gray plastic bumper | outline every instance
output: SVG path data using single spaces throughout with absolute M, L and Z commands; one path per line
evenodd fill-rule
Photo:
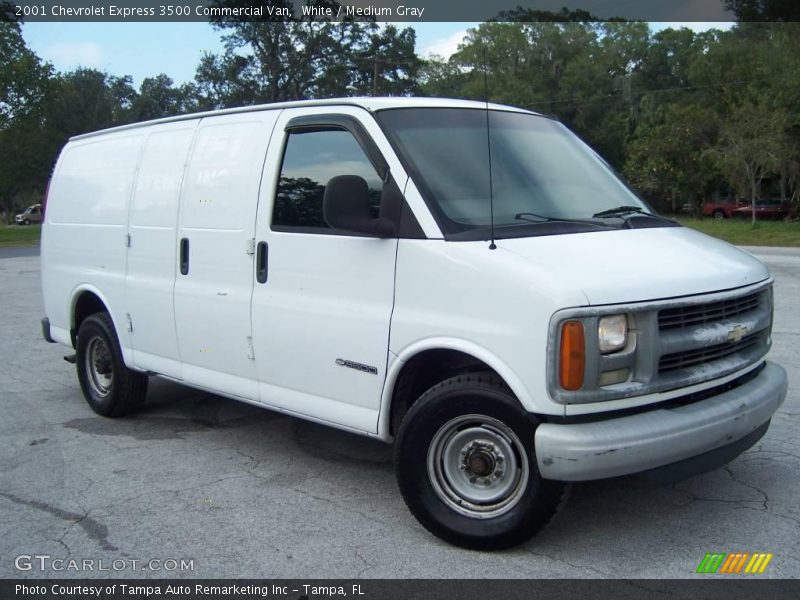
M 787 374 L 778 364 L 768 362 L 758 375 L 751 380 L 733 389 L 694 403 L 669 409 L 658 409 L 629 416 L 589 423 L 573 424 L 544 423 L 535 430 L 535 446 L 539 471 L 544 478 L 565 481 L 581 481 L 607 478 L 645 471 L 687 459 L 731 444 L 748 435 L 768 421 L 781 405 L 787 393 Z

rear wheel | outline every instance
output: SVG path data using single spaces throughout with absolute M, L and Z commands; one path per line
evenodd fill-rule
M 548 523 L 560 505 L 565 488 L 563 484 L 542 479 L 537 468 L 533 439 L 537 421 L 521 407 L 505 384 L 492 373 L 475 373 L 451 378 L 431 388 L 414 404 L 404 420 L 397 437 L 395 452 L 397 478 L 403 497 L 414 516 L 433 534 L 453 544 L 474 549 L 498 549 L 512 546 L 527 540 Z
M 146 395 L 148 379 L 146 375 L 128 369 L 124 363 L 117 335 L 113 323 L 108 313 L 96 313 L 86 318 L 81 325 L 77 336 L 76 353 L 77 374 L 85 398 L 90 407 L 101 416 L 117 417 L 136 411 L 143 403 Z

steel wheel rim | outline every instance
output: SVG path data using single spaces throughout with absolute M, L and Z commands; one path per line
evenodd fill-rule
M 85 356 L 85 368 L 90 386 L 92 390 L 97 396 L 104 397 L 110 393 L 113 382 L 113 363 L 110 350 L 104 339 L 100 337 L 93 337 L 88 344 Z
M 449 508 L 466 516 L 483 519 L 496 517 L 509 511 L 520 501 L 527 487 L 529 476 L 529 461 L 524 447 L 513 430 L 498 420 L 485 415 L 472 414 L 451 419 L 440 428 L 434 436 L 428 449 L 427 464 L 429 479 L 436 493 Z

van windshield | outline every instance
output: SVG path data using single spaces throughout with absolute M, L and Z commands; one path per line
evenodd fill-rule
M 491 184 L 496 238 L 614 229 L 631 226 L 627 215 L 650 214 L 652 210 L 620 180 L 606 162 L 565 127 L 553 119 L 527 113 L 489 110 L 488 128 L 491 145 Z M 377 118 L 449 239 L 485 239 L 491 221 L 489 155 L 487 140 L 487 111 L 468 108 L 401 108 L 380 111 Z M 650 216 L 648 226 L 674 225 L 665 219 Z

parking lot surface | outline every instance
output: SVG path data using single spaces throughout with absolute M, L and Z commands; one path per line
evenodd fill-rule
M 567 506 L 545 531 L 523 546 L 499 553 L 479 553 L 452 547 L 429 535 L 406 510 L 394 481 L 391 446 L 152 378 L 147 407 L 136 416 L 114 420 L 97 417 L 83 400 L 73 366 L 61 359 L 70 349 L 42 341 L 39 323 L 42 314 L 38 256 L 12 256 L 0 260 L 0 577 L 152 577 L 433 578 L 694 577 L 697 566 L 707 552 L 774 552 L 764 577 L 800 577 L 800 249 L 748 249 L 767 262 L 776 280 L 773 359 L 789 370 L 790 394 L 762 441 L 724 469 L 665 487 L 636 476 L 574 486 Z M 52 559 L 92 560 L 94 571 L 54 570 Z M 50 555 L 50 559 L 33 559 L 30 570 L 21 555 Z

